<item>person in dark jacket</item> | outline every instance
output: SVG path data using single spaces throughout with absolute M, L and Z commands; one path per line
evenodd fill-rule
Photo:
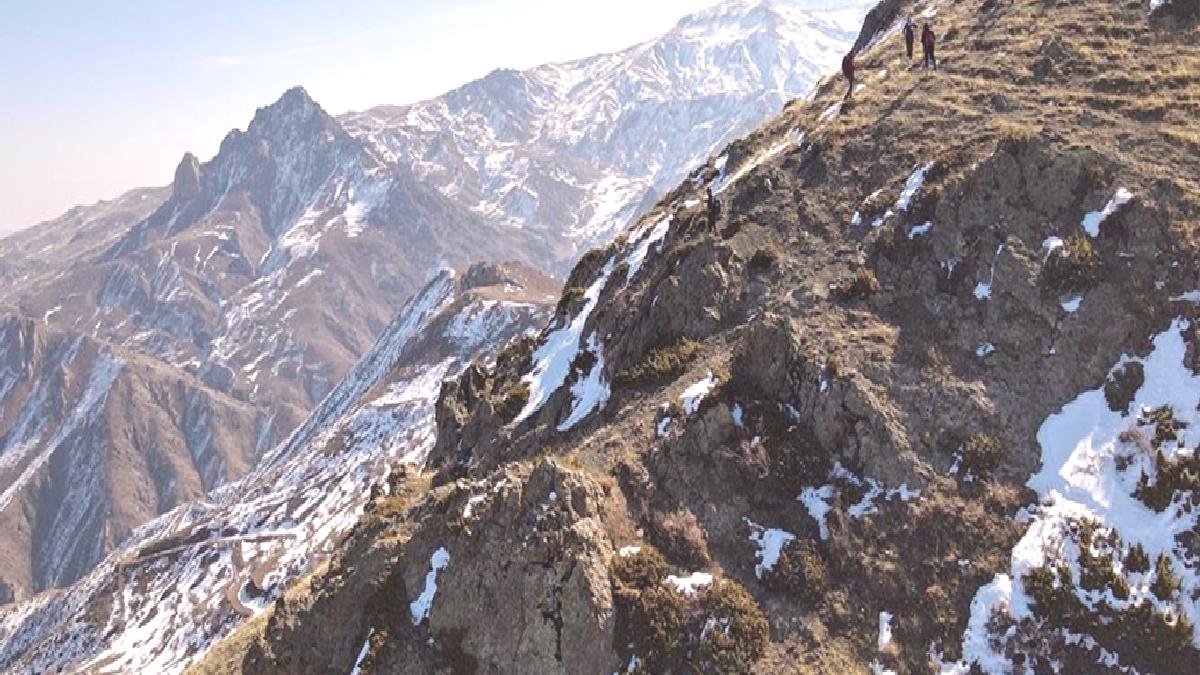
M 843 75 L 848 79 L 848 89 L 845 98 L 847 100 L 852 96 L 855 85 L 855 59 L 856 53 L 853 49 L 844 56 L 842 63 L 842 69 Z
M 906 22 L 904 28 L 904 35 L 906 47 L 907 57 L 910 61 L 913 57 L 914 46 L 915 38 L 915 27 L 910 17 Z
M 936 37 L 929 24 L 925 23 L 923 29 L 921 39 L 924 55 L 924 67 L 927 68 L 932 64 L 933 68 L 937 71 L 937 61 L 935 52 L 936 42 Z

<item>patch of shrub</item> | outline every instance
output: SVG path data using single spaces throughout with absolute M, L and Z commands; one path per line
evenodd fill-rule
M 1169 558 L 1164 554 L 1160 554 L 1155 564 L 1155 578 L 1151 586 L 1151 591 L 1155 597 L 1164 602 L 1172 600 L 1179 589 L 1180 584 L 1170 564 Z
M 780 590 L 808 602 L 815 602 L 824 596 L 827 585 L 826 564 L 820 553 L 810 540 L 799 539 L 784 548 L 774 568 L 765 575 L 764 580 L 769 587 Z
M 1122 566 L 1131 573 L 1145 573 L 1149 571 L 1149 558 L 1141 544 L 1136 544 L 1129 549 Z
M 1102 592 L 1107 587 L 1118 600 L 1126 600 L 1130 597 L 1128 580 L 1114 569 L 1112 553 L 1092 554 L 1092 545 L 1100 531 L 1094 522 L 1085 521 L 1073 524 L 1072 532 L 1078 543 L 1080 579 L 1073 579 L 1070 568 L 1063 564 L 1033 569 L 1023 577 L 1023 585 L 1032 600 L 1032 608 L 1043 624 L 1019 639 L 1032 643 L 1044 642 L 1047 633 L 1038 636 L 1040 631 L 1065 629 L 1094 637 L 1099 646 L 1121 655 L 1122 663 L 1146 672 L 1179 672 L 1180 665 L 1200 657 L 1200 652 L 1193 648 L 1191 627 L 1174 600 L 1179 584 L 1165 556 L 1158 558 L 1152 591 L 1166 609 L 1144 600 L 1120 610 L 1102 599 L 1090 608 L 1079 598 L 1078 588 Z M 1126 555 L 1126 571 L 1149 565 L 1144 550 L 1135 545 Z M 1119 538 L 1110 533 L 1106 533 L 1101 550 L 1120 550 Z
M 713 588 L 704 596 L 702 616 L 703 622 L 699 627 L 698 642 L 695 649 L 695 668 L 702 673 L 738 673 L 749 672 L 752 665 L 762 657 L 769 639 L 769 625 L 761 609 L 752 597 L 738 583 L 725 579 L 716 582 Z
M 985 478 L 1001 466 L 1005 453 L 1004 448 L 1000 440 L 992 434 L 980 432 L 971 436 L 964 445 L 963 452 L 963 468 L 971 474 L 978 477 Z
M 536 339 L 530 336 L 513 340 L 498 353 L 496 359 L 496 371 L 501 372 L 516 369 L 524 370 L 521 366 L 530 358 Z
M 748 265 L 749 269 L 754 272 L 765 272 L 775 267 L 781 257 L 781 253 L 778 247 L 773 244 L 767 244 L 756 251 L 751 258 Z
M 1091 240 L 1084 233 L 1074 232 L 1066 238 L 1063 247 L 1049 254 L 1043 267 L 1042 274 L 1044 281 L 1050 289 L 1059 294 L 1082 292 L 1093 287 L 1098 283 L 1102 267 Z
M 1189 456 L 1181 456 L 1174 461 L 1167 460 L 1160 449 L 1155 456 L 1156 475 L 1151 485 L 1151 478 L 1143 474 L 1135 491 L 1135 496 L 1153 510 L 1160 513 L 1164 511 L 1170 506 L 1178 492 L 1190 492 L 1194 494 L 1200 490 L 1200 460 L 1195 453 Z
M 658 383 L 682 373 L 701 351 L 701 343 L 685 338 L 671 345 L 652 348 L 640 363 L 630 368 L 619 371 L 614 377 L 614 384 L 620 387 L 641 387 Z
M 880 291 L 881 286 L 873 270 L 863 267 L 858 269 L 853 279 L 840 282 L 834 287 L 833 292 L 836 298 L 845 301 L 864 299 Z
M 1176 418 L 1172 406 L 1166 405 L 1142 413 L 1138 421 L 1138 425 L 1153 425 L 1155 429 L 1154 446 L 1159 449 L 1165 443 L 1178 441 L 1180 431 L 1187 428 L 1188 424 Z
M 1136 394 L 1145 381 L 1144 366 L 1139 362 L 1130 362 L 1125 364 L 1117 371 L 1110 375 L 1105 385 L 1105 398 L 1111 411 L 1121 413 L 1126 413 Z
M 1055 568 L 1044 567 L 1030 571 L 1023 579 L 1024 588 L 1033 600 L 1032 607 L 1037 616 L 1046 620 L 1043 629 L 1064 629 L 1093 636 L 1102 647 L 1121 655 L 1122 664 L 1132 665 L 1145 672 L 1178 672 L 1179 666 L 1200 656 L 1191 643 L 1191 625 L 1176 607 L 1167 613 L 1159 612 L 1152 603 L 1144 601 L 1120 612 L 1102 600 L 1094 609 L 1085 606 L 1076 594 L 1067 567 Z
M 582 302 L 586 293 L 586 289 L 579 286 L 573 286 L 565 289 L 556 308 L 555 315 L 559 317 L 567 316 L 575 306 Z
M 508 383 L 500 393 L 495 406 L 497 413 L 502 421 L 506 424 L 515 419 L 528 403 L 530 392 L 529 386 L 524 380 L 518 379 Z
M 686 663 L 688 598 L 670 588 L 661 585 L 638 592 L 617 592 L 618 620 L 614 636 L 627 660 L 629 651 L 637 655 L 641 667 L 635 672 L 646 673 L 657 673 L 675 671 L 674 665 Z
M 1006 122 L 1000 126 L 999 130 L 1000 138 L 1000 147 L 1013 154 L 1020 152 L 1037 138 L 1037 131 L 1030 126 Z
M 649 549 L 644 549 L 639 553 L 622 558 L 614 558 L 611 569 L 617 617 L 614 633 L 614 645 L 625 663 L 635 654 L 639 662 L 638 673 L 748 673 L 753 663 L 762 657 L 769 639 L 769 624 L 753 598 L 737 582 L 721 578 L 715 579 L 711 587 L 698 589 L 695 594 L 685 594 L 664 582 L 669 568 L 661 556 Z
M 1110 532 L 1106 533 L 1102 546 L 1096 546 L 1099 535 L 1098 525 L 1095 521 L 1087 520 L 1075 524 L 1076 537 L 1079 542 L 1080 587 L 1086 590 L 1102 592 L 1110 588 L 1117 599 L 1127 599 L 1129 595 L 1129 586 L 1125 578 L 1116 572 L 1114 564 L 1114 551 L 1119 550 L 1120 543 Z M 1093 553 L 1093 548 L 1100 548 L 1101 553 Z
M 611 572 L 614 579 L 622 585 L 634 589 L 647 589 L 661 585 L 668 575 L 669 571 L 669 566 L 664 557 L 657 551 L 651 548 L 643 546 L 639 552 L 626 556 L 618 556 L 614 558 L 611 567 Z
M 707 566 L 710 561 L 707 537 L 694 513 L 688 510 L 679 510 L 663 516 L 656 516 L 652 522 L 655 543 L 674 560 L 693 568 L 701 568 Z

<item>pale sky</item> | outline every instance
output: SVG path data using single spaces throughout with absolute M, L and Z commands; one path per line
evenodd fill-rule
M 229 129 L 246 127 L 256 108 L 271 103 L 290 86 L 302 84 L 325 109 L 335 114 L 382 104 L 400 104 L 430 98 L 501 67 L 521 68 L 616 50 L 667 32 L 681 17 L 716 2 L 711 0 L 361 0 L 352 2 L 328 0 L 0 0 L 0 89 L 5 95 L 0 104 L 0 232 L 24 227 L 58 215 L 74 205 L 114 197 L 131 188 L 167 184 L 181 155 L 188 149 L 207 161 Z

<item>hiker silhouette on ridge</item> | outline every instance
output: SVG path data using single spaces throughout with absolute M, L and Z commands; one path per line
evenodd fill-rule
M 856 50 L 853 49 L 844 56 L 842 63 L 842 69 L 843 75 L 848 79 L 848 89 L 844 100 L 849 100 L 853 93 L 855 86 L 855 64 Z
M 932 64 L 934 71 L 938 69 L 935 51 L 936 45 L 936 37 L 927 21 L 922 30 L 921 40 L 924 56 L 923 67 L 927 68 Z
M 910 17 L 906 21 L 904 28 L 904 34 L 907 57 L 910 61 L 913 57 L 915 37 L 915 27 Z

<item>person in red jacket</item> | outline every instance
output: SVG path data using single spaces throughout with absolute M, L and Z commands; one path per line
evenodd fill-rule
M 924 55 L 924 67 L 927 68 L 932 64 L 933 68 L 937 71 L 937 61 L 935 52 L 936 42 L 936 37 L 929 24 L 925 23 L 923 29 L 921 39 Z
M 845 99 L 849 99 L 853 93 L 855 85 L 855 61 L 856 51 L 853 49 L 844 56 L 842 63 L 842 69 L 843 75 L 848 79 L 848 88 Z

